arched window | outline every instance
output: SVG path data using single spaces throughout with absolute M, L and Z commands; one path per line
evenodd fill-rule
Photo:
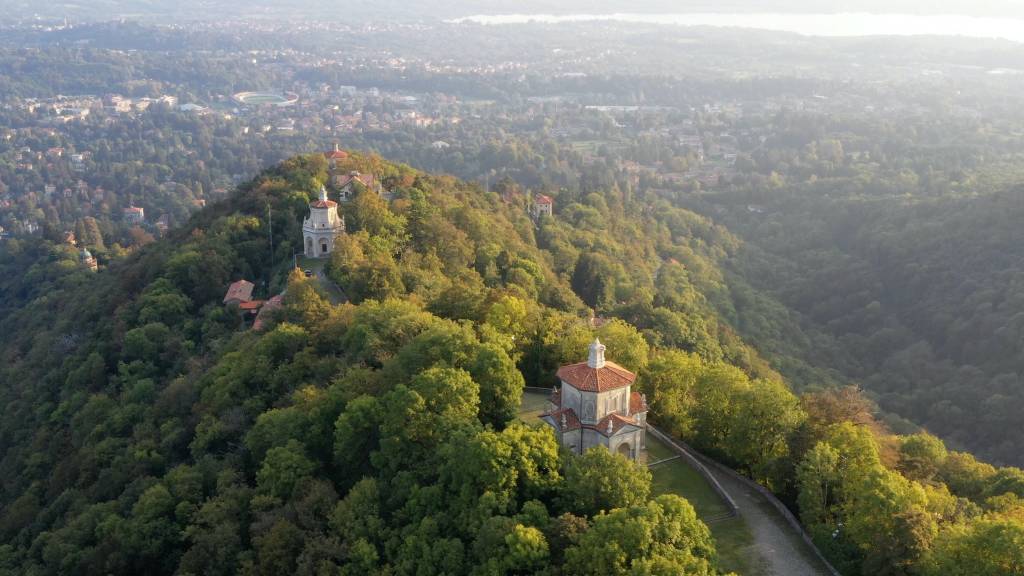
M 628 442 L 624 442 L 619 445 L 617 449 L 617 453 L 623 456 L 628 459 L 632 459 L 632 452 L 630 444 Z

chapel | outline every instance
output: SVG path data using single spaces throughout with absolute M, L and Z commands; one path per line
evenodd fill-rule
M 338 203 L 328 199 L 326 188 L 322 186 L 318 200 L 311 202 L 309 216 L 303 220 L 303 229 L 304 253 L 306 257 L 315 258 L 326 257 L 332 252 L 336 238 L 345 233 L 344 219 L 337 212 Z
M 547 411 L 539 417 L 554 430 L 559 442 L 573 452 L 579 454 L 594 446 L 602 446 L 629 459 L 636 460 L 645 447 L 646 420 L 648 408 L 645 396 L 631 389 L 637 375 L 605 358 L 606 347 L 596 338 L 590 346 L 587 361 L 560 367 L 557 373 L 561 386 L 552 392 Z

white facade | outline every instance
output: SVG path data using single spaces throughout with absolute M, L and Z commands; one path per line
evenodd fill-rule
M 552 394 L 547 412 L 541 415 L 542 420 L 553 428 L 561 444 L 578 455 L 593 446 L 602 446 L 629 459 L 637 459 L 645 446 L 646 417 L 647 409 L 646 400 L 642 395 L 631 390 L 635 375 L 620 366 L 604 360 L 605 346 L 596 340 L 591 344 L 588 362 L 564 366 L 559 371 L 561 387 Z
M 542 216 L 553 217 L 553 199 L 545 195 L 537 195 L 534 200 L 530 208 L 531 215 L 536 219 L 540 219 Z
M 344 220 L 337 212 L 337 203 L 328 199 L 326 189 L 322 186 L 318 200 L 310 204 L 310 214 L 303 222 L 303 241 L 305 257 L 319 258 L 328 256 L 333 250 L 336 238 L 345 232 Z

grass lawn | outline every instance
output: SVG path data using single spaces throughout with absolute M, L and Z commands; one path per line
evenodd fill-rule
M 677 494 L 687 499 L 694 507 L 701 517 L 710 518 L 725 514 L 730 510 L 701 474 L 684 460 L 680 458 L 657 464 L 650 469 L 653 475 L 652 488 L 653 494 Z M 654 437 L 647 435 L 648 460 L 653 462 L 675 454 L 670 448 Z
M 693 505 L 699 517 L 707 522 L 715 539 L 719 557 L 719 568 L 726 572 L 734 572 L 742 576 L 759 576 L 767 573 L 767 567 L 758 564 L 758 555 L 752 552 L 754 548 L 753 536 L 741 516 L 712 521 L 708 520 L 720 517 L 729 510 L 701 474 L 680 457 L 652 466 L 652 495 L 676 494 L 685 498 Z M 524 391 L 519 418 L 530 425 L 541 425 L 538 415 L 544 411 L 549 393 Z M 647 462 L 654 462 L 677 455 L 671 448 L 652 436 L 647 435 L 647 452 L 641 457 Z
M 707 523 L 715 539 L 719 558 L 719 568 L 726 572 L 735 572 L 743 576 L 756 576 L 767 573 L 766 566 L 757 566 L 757 555 L 752 553 L 754 546 L 753 536 L 742 517 L 720 518 L 729 511 L 727 506 L 701 474 L 684 460 L 680 458 L 657 464 L 650 468 L 653 476 L 652 491 L 653 495 L 676 494 L 688 500 L 695 509 L 699 517 Z M 654 462 L 676 454 L 671 448 L 649 434 L 647 440 L 648 461 Z
M 530 391 L 524 391 L 521 402 L 521 407 L 519 415 L 519 419 L 531 425 L 539 425 L 541 422 L 538 416 L 545 411 L 549 394 Z
M 759 553 L 750 529 L 742 517 L 737 516 L 729 519 L 711 523 L 709 527 L 715 540 L 718 557 L 718 568 L 725 573 L 733 572 L 741 576 L 761 576 L 769 574 L 769 568 Z
M 327 262 L 327 258 L 309 258 L 299 254 L 296 258 L 298 267 L 303 270 L 310 270 L 315 273 L 321 271 Z

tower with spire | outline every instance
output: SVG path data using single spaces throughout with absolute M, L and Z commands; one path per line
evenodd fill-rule
M 307 257 L 319 258 L 328 256 L 333 250 L 336 238 L 345 233 L 345 227 L 343 218 L 337 214 L 337 203 L 329 199 L 326 188 L 321 186 L 318 200 L 310 202 L 310 215 L 303 220 L 303 232 L 304 252 Z
M 556 372 L 562 386 L 552 392 L 547 411 L 539 417 L 553 429 L 561 444 L 578 455 L 593 446 L 600 446 L 634 461 L 645 447 L 646 420 L 648 407 L 645 396 L 631 389 L 636 378 L 635 374 L 605 358 L 606 347 L 596 337 L 589 347 L 588 361 L 563 366 Z

